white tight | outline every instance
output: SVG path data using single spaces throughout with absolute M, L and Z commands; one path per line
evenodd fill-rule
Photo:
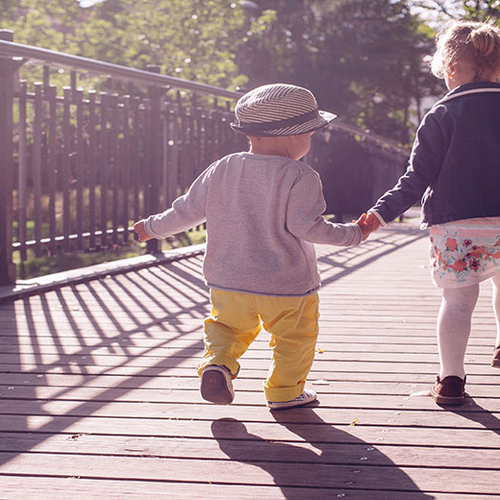
M 441 305 L 437 322 L 437 332 L 440 361 L 440 379 L 453 374 L 461 378 L 465 377 L 464 359 L 471 328 L 471 322 L 472 314 L 479 296 L 479 284 L 467 287 L 455 289 L 444 288 Z M 493 286 L 493 308 L 497 327 L 496 346 L 500 345 L 500 273 L 491 278 Z

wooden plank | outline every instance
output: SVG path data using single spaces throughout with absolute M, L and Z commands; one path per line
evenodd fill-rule
M 42 235 L 42 213 L 41 209 L 42 205 L 42 148 L 43 116 L 44 118 L 43 107 L 42 83 L 38 81 L 35 85 L 33 137 L 33 171 L 32 175 L 34 212 L 33 211 L 34 229 L 34 235 L 35 245 L 34 249 L 35 257 L 42 257 L 42 247 L 41 243 Z
M 102 389 L 107 389 L 113 391 L 112 400 L 126 395 L 134 401 L 134 390 L 138 393 L 142 391 L 176 390 L 185 393 L 187 398 L 191 391 L 198 390 L 199 380 L 194 374 L 184 377 L 172 377 L 124 376 L 108 376 L 94 377 L 87 375 L 67 375 L 51 374 L 37 378 L 36 374 L 31 377 L 22 373 L 8 373 L 2 376 L 2 383 L 0 387 L 0 393 L 8 397 L 23 398 L 25 393 L 35 390 L 39 399 L 52 399 L 63 390 L 70 391 L 74 389 L 80 391 L 87 391 L 86 396 L 91 398 Z M 405 397 L 419 392 L 430 385 L 431 381 L 418 383 L 402 382 L 393 383 L 381 382 L 369 382 L 362 384 L 357 381 L 346 381 L 310 380 L 309 385 L 315 388 L 316 392 L 334 396 L 341 395 L 352 395 L 356 397 L 366 396 L 389 395 L 397 397 Z M 234 387 L 237 392 L 262 392 L 263 379 L 240 378 L 234 381 Z M 481 396 L 494 398 L 498 396 L 498 385 L 482 385 L 468 384 L 478 397 L 477 391 L 481 391 Z M 6 392 L 9 387 L 11 394 Z
M 172 180 L 172 171 L 170 157 L 169 153 L 170 149 L 169 143 L 171 140 L 171 119 L 170 104 L 167 100 L 163 100 L 163 109 L 160 117 L 161 123 L 160 160 L 161 158 L 161 185 L 160 202 L 162 207 L 170 207 L 173 201 L 170 195 Z
M 189 159 L 187 155 L 187 151 L 189 147 L 187 136 L 188 126 L 188 122 L 187 107 L 183 105 L 182 98 L 180 92 L 177 92 L 176 100 L 179 118 L 178 125 L 179 134 L 178 138 L 179 148 L 178 161 L 180 168 L 178 169 L 179 177 L 178 183 L 179 187 L 179 194 L 183 194 L 187 190 L 189 181 L 188 176 L 188 169 L 183 166 L 188 165 Z
M 196 403 L 202 403 L 197 390 L 185 391 L 187 390 L 157 389 L 149 391 L 142 388 L 121 390 L 112 388 L 107 389 L 85 388 L 76 387 L 68 389 L 64 388 L 49 388 L 43 389 L 24 386 L 5 386 L 0 389 L 2 398 L 17 399 L 33 398 L 33 391 L 36 390 L 37 399 L 41 402 L 54 399 L 58 397 L 66 401 L 96 400 L 102 403 L 117 401 L 134 403 L 146 401 L 150 404 L 161 403 L 189 404 Z M 416 397 L 410 401 L 410 396 L 406 395 L 345 394 L 335 394 L 318 391 L 322 407 L 347 408 L 368 408 L 375 409 L 419 407 L 418 405 L 425 405 L 423 396 L 415 403 Z M 257 406 L 265 403 L 262 391 L 238 391 L 234 405 L 246 405 Z M 500 411 L 500 403 L 497 398 L 475 397 L 475 401 L 482 406 L 487 407 L 489 411 Z
M 110 171 L 110 134 L 108 129 L 109 111 L 109 97 L 107 93 L 101 91 L 100 96 L 100 125 L 99 138 L 101 146 L 100 155 L 99 175 L 100 193 L 100 218 L 99 225 L 101 232 L 101 248 L 107 248 L 107 234 L 109 185 Z
M 329 359 L 338 353 L 345 355 L 349 353 L 356 353 L 360 355 L 373 354 L 378 357 L 379 354 L 402 355 L 407 355 L 410 347 L 412 355 L 426 355 L 431 357 L 436 355 L 436 343 L 431 339 L 421 339 L 420 343 L 406 342 L 394 342 L 389 338 L 378 344 L 373 343 L 373 339 L 368 337 L 356 337 L 350 336 L 351 342 L 337 341 L 331 338 L 323 338 L 319 337 L 318 346 L 324 352 L 318 352 L 316 356 L 318 360 Z M 199 339 L 201 331 L 192 332 L 188 325 L 181 325 L 172 327 L 168 324 L 163 333 L 161 340 L 169 340 L 168 346 L 157 347 L 173 355 L 185 347 L 189 348 L 193 341 Z M 13 331 L 4 332 L 4 336 L 0 338 L 0 349 L 2 353 L 15 352 L 21 352 L 29 349 L 32 345 L 32 337 L 26 332 L 16 338 Z M 146 338 L 140 333 L 129 335 L 126 339 L 118 336 L 108 337 L 108 341 L 127 344 L 136 349 L 149 349 L 158 346 L 160 339 Z M 472 339 L 466 354 L 480 356 L 485 364 L 489 363 L 493 351 L 490 339 Z M 270 352 L 265 332 L 253 343 L 249 352 L 255 356 Z M 44 335 L 42 331 L 37 337 L 37 343 L 40 349 L 53 348 L 54 342 L 49 329 Z M 67 335 L 58 338 L 59 344 L 70 350 L 75 350 L 82 345 L 76 341 L 75 336 Z M 91 331 L 86 337 L 87 345 L 98 347 L 102 345 L 102 336 L 97 335 L 95 331 Z M 171 332 L 170 339 L 165 333 Z M 184 333 L 180 338 L 178 333 Z
M 388 335 L 381 336 L 354 332 L 350 334 L 343 332 L 333 336 L 326 336 L 320 333 L 319 341 L 323 347 L 333 352 L 395 352 L 403 354 L 407 353 L 410 348 L 412 352 L 425 353 L 436 353 L 435 335 L 431 335 L 427 337 L 413 337 L 397 335 L 392 336 Z M 32 344 L 33 339 L 28 325 L 24 324 L 22 318 L 5 318 L 5 323 L 2 323 L 2 336 L 0 336 L 0 346 L 15 345 L 23 346 Z M 194 337 L 198 338 L 203 329 L 199 328 L 193 332 L 190 323 L 180 323 L 169 319 L 167 323 L 161 323 L 161 340 L 169 339 L 173 347 L 184 345 L 192 342 Z M 121 334 L 109 335 L 105 338 L 112 340 L 133 342 L 144 347 L 157 345 L 158 341 L 154 335 L 146 336 L 144 332 L 132 332 L 122 331 Z M 467 352 L 474 353 L 492 353 L 492 338 L 480 337 L 475 334 L 470 340 Z M 53 343 L 53 335 L 49 329 L 37 329 L 37 343 L 41 346 Z M 102 332 L 97 332 L 93 329 L 86 332 L 85 338 L 88 345 L 95 345 L 103 340 Z M 250 347 L 256 351 L 269 350 L 264 331 Z M 74 335 L 66 330 L 62 330 L 58 336 L 58 341 L 69 346 L 74 345 Z M 199 320 L 194 320 L 192 324 L 199 325 Z M 88 323 L 88 315 L 84 322 Z M 176 334 L 183 333 L 181 337 Z M 136 320 L 140 319 L 136 314 Z M 125 340 L 123 333 L 127 336 Z
M 96 245 L 96 237 L 95 233 L 97 228 L 96 217 L 96 194 L 97 172 L 98 165 L 97 158 L 97 152 L 99 151 L 98 140 L 98 135 L 96 129 L 98 121 L 96 110 L 96 91 L 91 89 L 88 93 L 88 153 L 86 156 L 88 172 L 87 179 L 89 193 L 88 206 L 89 228 L 90 233 L 89 248 L 94 249 Z
M 226 422 L 225 427 L 225 439 L 239 439 L 250 434 L 267 441 L 296 441 L 343 443 L 366 443 L 370 445 L 387 444 L 398 446 L 432 446 L 495 449 L 500 449 L 500 432 L 483 428 L 451 428 L 404 426 L 374 425 L 336 424 L 333 410 L 332 420 L 314 417 L 308 412 L 310 422 L 298 424 L 294 423 L 278 425 L 275 423 L 245 422 L 243 433 L 241 422 L 237 420 Z M 106 417 L 84 417 L 68 415 L 35 415 L 25 418 L 15 415 L 3 415 L 0 420 L 0 429 L 1 433 L 24 432 L 43 434 L 42 439 L 48 434 L 58 434 L 73 435 L 84 434 L 138 436 L 160 438 L 182 437 L 187 438 L 206 438 L 213 435 L 212 421 L 208 419 L 194 419 L 194 415 L 186 414 L 184 418 L 170 417 L 167 410 L 162 418 Z M 230 409 L 226 409 L 225 419 L 232 414 Z M 353 411 L 352 422 L 356 419 L 357 413 Z M 278 414 L 277 419 L 283 418 Z
M 253 484 L 264 486 L 282 485 L 288 487 L 304 487 L 343 488 L 348 490 L 350 485 L 365 489 L 370 486 L 375 490 L 396 491 L 440 491 L 443 486 L 443 470 L 439 467 L 411 468 L 411 479 L 405 467 L 393 467 L 365 465 L 341 465 L 273 462 L 261 461 L 247 463 L 237 459 L 238 455 L 229 460 L 194 459 L 178 461 L 174 459 L 157 457 L 149 458 L 121 457 L 118 462 L 115 457 L 99 456 L 81 456 L 77 462 L 67 460 L 68 456 L 55 454 L 26 454 L 21 457 L 14 453 L 0 453 L 0 460 L 5 463 L 2 467 L 4 475 L 10 473 L 64 478 L 74 476 L 92 479 L 123 477 L 130 477 L 141 480 L 189 482 L 196 483 Z M 447 491 L 463 493 L 465 484 L 463 476 L 467 474 L 467 493 L 484 493 L 485 488 L 489 488 L 500 481 L 500 470 L 456 468 L 446 470 Z M 282 444 L 281 451 L 284 455 L 293 453 L 293 445 Z
M 166 376 L 154 385 L 150 383 L 150 377 L 131 377 L 118 383 L 119 378 L 115 377 L 117 387 L 113 387 L 113 377 L 100 377 L 96 380 L 80 377 L 80 384 L 73 386 L 69 384 L 45 386 L 30 382 L 29 378 L 17 376 L 6 380 L 12 384 L 0 386 L 0 393 L 3 397 L 16 399 L 28 397 L 35 390 L 38 399 L 54 399 L 59 394 L 71 393 L 70 399 L 92 398 L 100 394 L 105 388 L 110 402 L 115 400 L 144 401 L 143 390 L 152 394 L 147 401 L 164 401 L 164 391 L 175 391 L 172 396 L 180 403 L 192 400 L 193 392 L 198 391 L 199 379 L 190 379 L 186 382 L 184 377 L 176 381 Z M 357 382 L 330 382 L 322 380 L 318 381 L 313 380 L 307 384 L 323 397 L 322 403 L 337 406 L 344 404 L 348 406 L 356 406 L 356 399 L 360 405 L 376 407 L 402 403 L 414 407 L 420 404 L 427 397 L 432 381 L 417 384 L 403 383 L 391 385 L 386 382 L 368 382 L 364 385 Z M 255 405 L 252 394 L 261 394 L 264 377 L 260 379 L 239 379 L 234 384 L 239 401 Z M 474 400 L 494 407 L 498 400 L 498 386 L 467 384 L 467 390 L 474 396 Z M 370 405 L 364 401 L 369 399 Z M 155 391 L 160 391 L 155 397 Z
M 194 367 L 177 366 L 166 366 L 162 363 L 151 366 L 140 366 L 137 361 L 131 359 L 127 366 L 105 367 L 90 365 L 79 365 L 76 361 L 68 365 L 53 364 L 39 365 L 35 363 L 27 362 L 20 365 L 19 362 L 2 364 L 0 373 L 18 373 L 26 371 L 34 375 L 57 374 L 80 374 L 94 376 L 137 376 L 164 377 L 168 376 L 177 377 L 191 377 L 195 374 Z M 353 369 L 349 370 L 347 365 L 346 369 L 340 370 L 336 368 L 333 376 L 331 370 L 321 370 L 313 369 L 308 380 L 346 380 L 367 382 L 372 381 L 394 381 L 394 374 L 388 365 L 384 371 L 364 371 Z M 400 370 L 401 381 L 410 382 L 418 377 L 425 386 L 435 381 L 437 366 L 421 367 L 413 367 L 403 370 L 401 365 L 396 366 Z M 472 365 L 468 370 L 468 382 L 473 383 L 477 381 L 484 383 L 495 382 L 496 373 L 492 369 L 478 370 Z M 245 368 L 245 377 L 261 380 L 265 379 L 266 369 L 254 370 Z M 373 364 L 371 368 L 377 368 Z
M 94 372 L 89 368 L 86 373 L 79 373 L 56 366 L 46 370 L 42 367 L 36 368 L 29 372 L 22 371 L 19 365 L 10 364 L 2 367 L 0 372 L 5 383 L 11 385 L 31 384 L 36 385 L 44 384 L 44 379 L 48 385 L 62 386 L 66 385 L 58 377 L 67 378 L 70 386 L 73 380 L 78 380 L 80 385 L 105 387 L 117 385 L 118 381 L 126 388 L 128 379 L 133 386 L 144 385 L 146 380 L 155 381 L 163 387 L 168 384 L 175 388 L 181 383 L 192 387 L 198 384 L 198 378 L 192 369 L 173 369 L 166 372 L 161 368 L 151 368 L 147 374 L 138 374 L 130 367 L 118 367 L 102 373 Z M 327 382 L 331 389 L 335 389 L 337 382 L 353 382 L 360 387 L 360 375 L 355 372 L 335 372 L 329 371 L 322 379 L 317 371 L 309 379 L 309 383 L 314 387 L 316 381 Z M 489 386 L 496 392 L 497 375 L 492 370 L 490 375 L 472 375 L 468 377 L 467 387 L 474 387 L 480 391 L 485 391 Z M 401 374 L 397 384 L 408 384 L 416 388 L 418 383 L 424 388 L 435 381 L 434 374 L 417 373 Z M 366 393 L 373 384 L 380 384 L 387 385 L 394 382 L 394 374 L 390 373 L 363 373 L 362 378 L 365 385 L 362 390 Z M 239 378 L 234 381 L 237 387 L 252 389 L 252 384 L 261 384 L 263 377 L 259 377 L 257 372 L 252 378 L 252 373 L 246 373 L 245 378 Z
M 120 128 L 120 112 L 118 98 L 118 94 L 112 94 L 109 99 L 110 109 L 110 128 L 109 132 L 110 164 L 110 176 L 111 208 L 110 219 L 112 231 L 111 239 L 114 245 L 118 244 L 118 228 L 120 223 L 119 206 L 120 184 L 121 172 L 122 166 L 120 160 L 120 146 L 119 142 Z
M 84 138 L 83 99 L 83 89 L 79 89 L 73 88 L 73 101 L 76 106 L 76 116 L 75 139 L 76 143 L 75 152 L 75 163 L 76 199 L 76 205 L 75 209 L 76 219 L 75 227 L 77 236 L 76 243 L 76 248 L 80 250 L 84 250 L 84 242 L 83 237 L 85 216 L 83 203 L 84 195 L 84 190 L 86 185 L 85 180 Z
M 198 258 L 151 270 L 72 287 L 0 307 L 0 316 L 6 327 L 0 333 L 0 483 L 7 499 L 27 492 L 39 500 L 44 498 L 38 489 L 40 483 L 50 487 L 51 499 L 67 498 L 68 488 L 76 488 L 82 498 L 94 498 L 95 488 L 107 498 L 138 498 L 151 491 L 151 498 L 161 498 L 166 488 L 173 497 L 234 498 L 358 498 L 406 500 L 412 498 L 475 499 L 496 497 L 500 468 L 496 457 L 500 448 L 500 407 L 498 371 L 489 367 L 494 329 L 488 293 L 481 295 L 468 354 L 468 392 L 473 395 L 464 407 L 449 410 L 438 407 L 426 393 L 438 370 L 434 326 L 440 293 L 429 287 L 428 269 L 419 266 L 427 257 L 427 241 L 409 230 L 389 229 L 365 248 L 341 250 L 318 247 L 326 285 L 322 292 L 321 335 L 309 385 L 319 393 L 319 406 L 272 413 L 266 407 L 262 386 L 270 361 L 267 335 L 263 333 L 241 360 L 242 370 L 235 383 L 236 397 L 232 406 L 209 405 L 200 398 L 195 368 L 202 351 L 202 322 L 209 309 Z
M 326 422 L 330 425 L 353 426 L 385 426 L 389 428 L 442 428 L 486 429 L 496 432 L 500 430 L 499 412 L 485 411 L 483 407 L 471 402 L 461 409 L 450 412 L 437 408 L 429 401 L 417 407 L 375 408 L 371 406 L 356 408 L 351 408 L 343 406 L 331 407 L 323 403 L 323 399 L 320 394 L 321 405 L 314 409 L 314 415 L 308 413 L 304 416 L 295 412 L 277 416 L 271 413 L 264 405 L 264 398 L 260 397 L 260 404 L 244 404 L 237 402 L 231 408 L 231 416 L 245 422 L 275 423 L 278 418 L 281 423 L 311 424 L 311 421 Z M 175 419 L 189 419 L 194 422 L 208 418 L 214 420 L 225 418 L 228 414 L 227 408 L 207 404 L 196 396 L 191 403 L 178 402 L 169 398 L 170 392 L 164 389 L 165 402 L 153 402 L 146 399 L 134 402 L 126 401 L 106 402 L 97 397 L 92 400 L 64 399 L 64 394 L 61 399 L 48 401 L 44 400 L 16 400 L 12 398 L 2 398 L 1 414 L 7 416 L 62 416 L 85 417 L 122 418 L 125 414 L 128 418 Z M 144 393 L 144 398 L 148 398 L 148 394 Z
M 49 223 L 50 251 L 51 255 L 56 255 L 57 252 L 56 237 L 58 233 L 56 207 L 57 175 L 58 142 L 57 135 L 57 92 L 56 87 L 47 85 L 45 90 L 48 95 L 48 105 L 49 111 L 48 122 L 48 156 L 47 160 L 49 197 Z
M 315 362 L 315 367 L 319 368 L 326 363 L 331 364 L 339 362 L 366 363 L 374 362 L 381 363 L 400 363 L 403 356 L 406 363 L 419 364 L 437 363 L 438 359 L 435 344 L 427 352 L 420 353 L 414 352 L 384 352 L 367 349 L 349 350 L 329 349 L 327 345 L 320 341 L 318 345 L 319 352 L 316 353 Z M 121 347 L 127 358 L 136 356 L 170 358 L 182 358 L 191 359 L 198 356 L 200 352 L 199 345 L 193 347 L 193 341 L 189 344 L 177 347 L 161 344 L 156 346 L 152 343 L 148 345 L 130 342 L 119 346 L 119 341 L 117 347 Z M 63 352 L 59 358 L 63 363 L 66 356 L 78 355 L 82 350 L 82 346 L 77 344 L 56 344 L 47 342 L 38 346 L 44 355 L 49 356 Z M 243 359 L 248 361 L 248 366 L 269 364 L 273 352 L 263 342 L 248 350 Z M 490 348 L 485 348 L 478 352 L 468 352 L 465 357 L 468 363 L 489 367 L 492 357 L 494 343 Z M 101 343 L 94 346 L 86 346 L 83 350 L 89 352 L 95 357 L 100 356 L 104 361 L 111 355 L 110 363 L 123 361 L 120 357 L 116 357 L 116 351 Z M 8 357 L 10 353 L 21 354 L 32 351 L 32 345 L 26 343 L 24 346 L 8 345 L 2 345 L 0 356 Z M 376 360 L 370 361 L 365 358 L 373 358 L 376 351 Z M 202 337 L 199 332 L 193 339 Z
M 183 376 L 155 375 L 151 376 L 143 375 L 121 375 L 103 374 L 99 376 L 95 376 L 84 374 L 65 374 L 53 373 L 41 374 L 21 372 L 2 373 L 1 379 L 0 392 L 4 391 L 7 386 L 31 387 L 36 389 L 39 396 L 44 393 L 38 391 L 47 387 L 51 390 L 71 389 L 72 387 L 93 388 L 105 388 L 118 387 L 122 390 L 133 389 L 140 387 L 145 390 L 174 389 L 197 390 L 199 386 L 199 377 L 194 373 L 187 373 Z M 311 379 L 307 383 L 318 392 L 326 392 L 332 394 L 389 394 L 407 396 L 430 387 L 434 380 L 428 376 L 420 375 L 411 380 L 390 380 L 388 376 L 385 380 L 375 380 L 373 376 L 361 383 L 357 377 L 353 380 L 343 379 L 332 374 L 326 379 L 321 380 Z M 467 388 L 472 388 L 475 396 L 498 398 L 498 377 L 493 374 L 489 377 L 475 378 L 467 384 Z M 260 391 L 262 387 L 262 379 L 257 378 L 240 377 L 233 381 L 236 391 Z
M 74 354 L 43 354 L 43 364 L 45 369 L 52 369 L 56 367 L 64 367 L 79 366 L 90 373 L 96 373 L 116 367 L 133 366 L 144 370 L 160 367 L 164 370 L 179 367 L 187 369 L 195 369 L 199 359 L 191 357 L 165 357 L 154 355 L 144 355 L 137 357 L 124 355 L 112 347 L 102 349 L 116 351 L 113 356 L 90 352 L 93 349 L 85 349 Z M 364 361 L 353 359 L 325 361 L 315 361 L 310 378 L 327 378 L 332 371 L 337 372 L 363 373 L 367 372 L 382 373 L 389 373 L 395 369 L 404 374 L 416 373 L 437 374 L 437 358 L 428 361 L 414 362 L 396 361 L 392 362 Z M 255 371 L 262 372 L 257 376 L 264 376 L 270 365 L 270 361 L 248 358 L 240 359 L 242 374 L 255 376 Z M 486 375 L 492 371 L 498 371 L 483 363 L 468 363 L 468 373 L 475 375 Z M 24 370 L 29 371 L 36 369 L 37 365 L 31 362 L 31 355 L 26 355 L 20 360 Z M 16 358 L 15 354 L 0 354 L 0 366 L 7 366 Z M 203 347 L 202 338 L 195 344 L 199 349 L 200 357 Z
M 63 116 L 62 127 L 63 149 L 61 165 L 62 177 L 63 209 L 63 214 L 62 218 L 63 222 L 63 248 L 66 252 L 70 250 L 70 242 L 69 237 L 71 233 L 71 212 L 72 214 L 70 193 L 71 189 L 71 156 L 73 152 L 73 143 L 71 131 L 71 87 L 64 87 Z
M 172 129 L 171 131 L 172 143 L 170 150 L 171 154 L 171 179 L 170 202 L 171 202 L 181 193 L 180 178 L 180 167 L 179 163 L 180 151 L 182 147 L 182 139 L 180 139 L 181 134 L 179 125 L 180 119 L 179 113 L 182 111 L 179 99 L 177 102 L 172 105 L 171 119 Z
M 144 165 L 142 164 L 144 156 L 140 154 L 142 131 L 143 130 L 141 117 L 140 104 L 140 98 L 134 95 L 132 102 L 132 145 L 132 151 L 131 164 L 133 167 L 131 170 L 130 181 L 133 186 L 133 220 L 138 220 L 146 215 L 141 211 L 140 194 L 144 180 L 140 173 L 143 171 Z
M 61 453 L 78 458 L 79 455 L 94 455 L 97 449 L 102 456 L 146 458 L 197 459 L 209 458 L 218 460 L 239 457 L 239 461 L 258 462 L 264 460 L 271 462 L 283 462 L 282 448 L 273 442 L 261 441 L 256 439 L 238 440 L 183 438 L 153 439 L 146 437 L 126 436 L 97 436 L 89 434 L 77 434 L 71 435 L 57 434 L 44 439 L 35 434 L 11 434 L 5 433 L 3 437 L 2 451 L 6 453 L 28 451 L 32 453 Z M 439 446 L 434 447 L 414 446 L 409 450 L 405 447 L 382 444 L 374 446 L 364 443 L 314 443 L 291 441 L 281 443 L 294 449 L 287 457 L 287 463 L 315 463 L 343 465 L 349 464 L 354 465 L 389 466 L 393 464 L 406 467 L 426 465 L 432 467 L 478 469 L 483 469 L 485 462 L 490 470 L 498 470 L 498 449 L 472 449 L 465 447 L 450 448 Z
M 45 477 L 37 477 L 35 482 L 28 482 L 25 476 L 2 476 L 2 494 L 5 500 L 48 500 L 74 498 L 83 498 L 87 500 L 100 500 L 104 498 L 112 500 L 141 500 L 145 498 L 153 498 L 157 500 L 171 500 L 174 491 L 176 500 L 190 500 L 194 498 L 213 499 L 228 498 L 242 500 L 310 500 L 336 498 L 349 498 L 377 500 L 423 500 L 431 498 L 437 500 L 492 500 L 492 495 L 474 494 L 473 499 L 468 494 L 447 493 L 435 492 L 430 497 L 421 492 L 401 491 L 395 492 L 368 490 L 350 490 L 330 488 L 291 488 L 276 486 L 242 485 L 232 485 L 213 483 L 192 483 L 109 480 L 91 480 L 83 478 L 71 477 L 65 479 Z
M 18 223 L 18 240 L 20 244 L 20 261 L 27 261 L 27 250 L 26 246 L 27 236 L 27 178 L 28 174 L 27 155 L 27 96 L 26 98 L 27 86 L 26 81 L 22 80 L 20 84 L 18 104 L 19 105 L 18 144 L 18 191 L 17 195 Z
M 120 162 L 122 166 L 121 190 L 122 196 L 122 201 L 120 211 L 120 225 L 126 229 L 123 234 L 123 244 L 129 244 L 129 219 L 135 220 L 130 208 L 130 194 L 132 191 L 132 186 L 130 181 L 131 175 L 131 169 L 137 168 L 137 165 L 132 162 L 133 146 L 132 147 L 130 124 L 130 113 L 131 99 L 129 95 L 123 96 L 123 106 L 121 118 L 122 122 L 122 136 L 120 140 Z

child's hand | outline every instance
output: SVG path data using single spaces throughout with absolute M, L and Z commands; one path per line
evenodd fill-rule
M 379 229 L 381 225 L 381 223 L 377 216 L 372 213 L 368 213 L 367 218 L 366 216 L 365 222 L 370 228 L 370 233 L 375 231 Z
M 363 213 L 359 218 L 358 220 L 353 220 L 352 222 L 356 224 L 360 227 L 362 234 L 362 241 L 365 241 L 371 232 L 370 227 L 366 222 L 367 217 L 367 213 Z
M 134 229 L 138 236 L 138 238 L 140 242 L 144 242 L 149 240 L 153 238 L 147 234 L 144 228 L 144 220 L 140 220 L 134 224 Z
M 369 214 L 363 213 L 358 220 L 353 220 L 353 223 L 355 223 L 360 227 L 363 237 L 362 241 L 365 241 L 370 234 L 378 229 L 381 225 L 379 220 L 374 214 L 370 213 Z

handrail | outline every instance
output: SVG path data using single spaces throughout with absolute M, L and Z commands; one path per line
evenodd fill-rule
M 396 152 L 406 156 L 409 154 L 409 149 L 401 146 L 388 139 L 382 137 L 370 132 L 367 132 L 357 127 L 337 119 L 330 124 L 335 128 L 344 131 L 351 135 L 357 135 L 364 138 L 372 141 L 376 143 L 383 148 L 387 148 L 391 149 Z
M 231 99 L 237 99 L 243 94 L 218 87 L 151 72 L 82 57 L 8 41 L 0 40 L 0 55 L 35 59 L 66 66 L 75 67 L 79 69 L 108 75 L 112 77 L 133 80 L 139 80 L 143 83 L 162 86 L 169 85 L 193 91 L 205 93 Z M 377 143 L 381 146 L 387 147 L 400 153 L 407 153 L 406 149 L 399 146 L 384 138 L 379 137 L 375 134 L 365 132 L 361 129 L 341 121 L 337 120 L 331 124 L 332 128 L 343 130 L 352 135 L 360 135 Z
M 17 43 L 3 40 L 0 40 L 0 56 L 20 57 L 30 59 L 34 59 L 56 64 L 73 67 L 77 67 L 78 70 L 84 70 L 104 74 L 120 79 L 139 80 L 143 83 L 162 86 L 169 85 L 188 90 L 205 93 L 221 97 L 234 99 L 239 98 L 242 94 L 238 92 L 228 90 L 211 85 L 199 83 L 174 77 L 153 73 L 149 71 L 132 68 L 78 56 L 65 54 L 55 51 Z

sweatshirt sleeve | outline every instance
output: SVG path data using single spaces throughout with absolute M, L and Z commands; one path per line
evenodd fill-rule
M 206 203 L 210 179 L 213 169 L 212 165 L 200 175 L 193 183 L 186 194 L 178 198 L 173 202 L 172 207 L 161 213 L 149 216 L 144 223 L 144 228 L 148 235 L 157 239 L 161 239 L 184 231 L 190 228 L 203 223 L 206 221 Z
M 286 223 L 288 231 L 298 238 L 312 243 L 325 244 L 330 244 L 338 246 L 350 246 L 359 244 L 362 240 L 362 234 L 358 225 L 351 223 L 342 224 L 332 223 L 324 219 L 322 215 L 326 209 L 326 205 L 319 174 L 313 170 L 300 175 L 290 192 L 288 203 Z

